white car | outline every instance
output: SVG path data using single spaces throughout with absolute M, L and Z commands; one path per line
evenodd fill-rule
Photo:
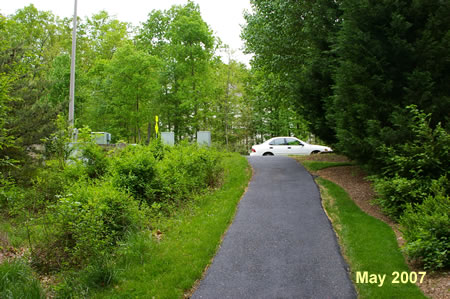
M 252 146 L 250 156 L 262 156 L 285 155 L 307 155 L 320 153 L 325 152 L 332 152 L 332 149 L 329 147 L 317 145 L 312 145 L 298 139 L 294 137 L 274 137 L 264 142 L 264 143 Z

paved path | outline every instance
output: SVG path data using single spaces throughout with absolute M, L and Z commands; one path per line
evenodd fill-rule
M 347 266 L 340 254 L 335 235 L 321 205 L 319 192 L 312 178 L 303 167 L 289 157 L 250 157 L 249 161 L 254 170 L 254 175 L 248 189 L 239 206 L 237 214 L 224 239 L 220 249 L 206 275 L 192 298 L 321 298 L 356 298 L 356 294 L 347 272 Z

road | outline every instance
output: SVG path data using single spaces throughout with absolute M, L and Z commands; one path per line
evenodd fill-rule
M 328 219 L 321 206 L 319 190 L 309 173 L 294 160 L 288 157 L 248 157 L 249 161 L 254 170 L 254 174 L 247 191 L 240 203 L 234 220 L 225 236 L 221 247 L 206 274 L 192 298 L 337 298 L 356 298 L 356 294 L 348 273 L 347 266 L 340 253 L 335 234 Z

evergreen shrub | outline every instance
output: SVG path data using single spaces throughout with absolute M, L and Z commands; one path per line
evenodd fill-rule
M 408 241 L 404 249 L 409 257 L 422 263 L 425 269 L 433 269 L 431 270 L 450 268 L 450 197 L 444 193 L 443 186 L 444 182 L 437 181 L 433 188 L 437 190 L 434 195 L 427 198 L 419 205 L 414 205 L 408 204 L 404 214 L 401 218 L 400 222 L 404 228 L 404 237 Z
M 399 220 L 403 227 L 406 242 L 405 251 L 409 258 L 420 261 L 426 269 L 440 269 L 449 267 L 450 205 L 449 195 L 450 185 L 450 134 L 438 124 L 433 128 L 430 124 L 430 116 L 423 113 L 414 106 L 408 106 L 406 114 L 397 118 L 399 120 L 397 132 L 389 132 L 392 136 L 399 134 L 403 135 L 402 141 L 407 135 L 406 141 L 395 145 L 381 147 L 380 151 L 385 164 L 382 174 L 375 178 L 374 185 L 379 197 L 378 201 L 386 213 Z
M 408 114 L 405 115 L 408 120 L 406 124 L 403 119 L 402 126 L 398 130 L 409 132 L 408 141 L 388 147 L 384 146 L 379 150 L 383 155 L 379 158 L 384 160 L 385 165 L 382 170 L 382 174 L 375 179 L 374 184 L 376 190 L 379 195 L 379 202 L 386 212 L 397 219 L 402 215 L 408 204 L 420 204 L 433 193 L 432 188 L 436 181 L 449 182 L 442 178 L 450 176 L 450 134 L 438 124 L 434 129 L 429 125 L 429 116 L 420 111 L 414 106 L 408 106 Z M 445 183 L 444 190 L 448 195 L 450 184 Z

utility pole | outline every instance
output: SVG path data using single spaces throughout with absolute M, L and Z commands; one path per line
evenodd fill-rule
M 74 127 L 74 108 L 75 86 L 75 71 L 76 49 L 76 41 L 77 19 L 77 0 L 74 0 L 74 11 L 73 22 L 72 45 L 71 63 L 70 78 L 70 84 L 69 107 L 69 126 Z

